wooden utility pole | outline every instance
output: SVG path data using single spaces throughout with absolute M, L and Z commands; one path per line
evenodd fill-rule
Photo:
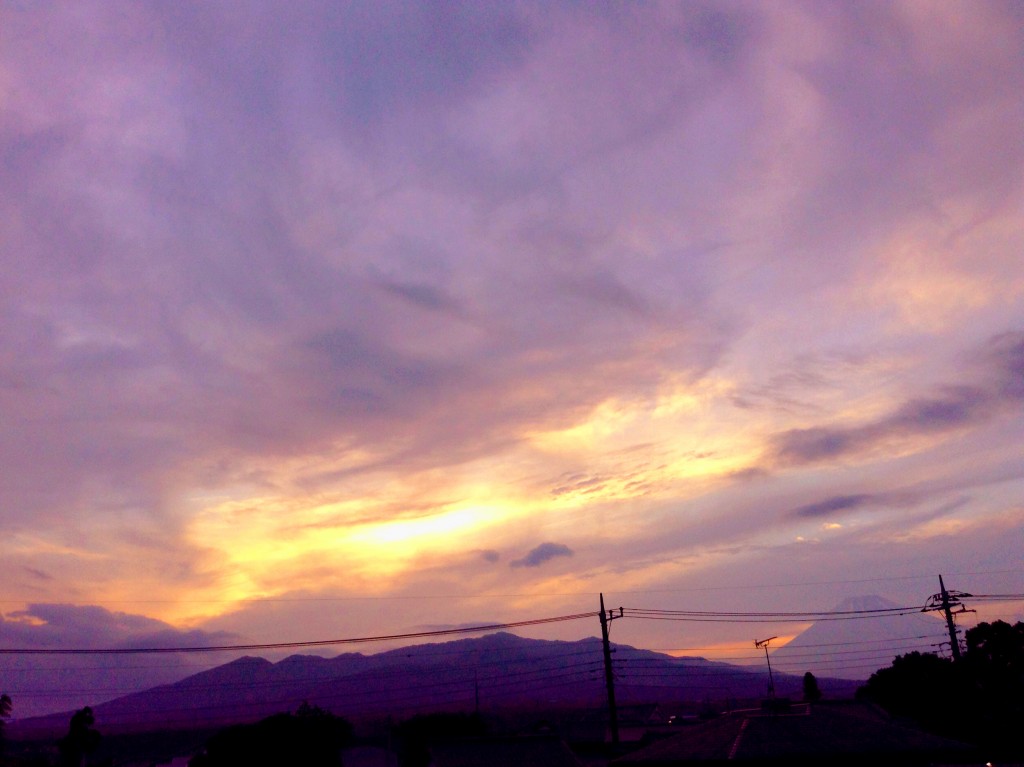
M 613 747 L 617 748 L 619 744 L 619 735 L 617 709 L 615 700 L 614 681 L 609 634 L 609 625 L 612 620 L 622 616 L 623 612 L 620 607 L 617 616 L 614 610 L 606 612 L 602 592 L 600 598 L 600 620 L 602 635 L 603 652 L 609 715 L 609 725 Z
M 952 656 L 954 661 L 959 661 L 961 657 L 959 642 L 955 627 L 951 606 L 949 594 L 946 589 L 941 574 L 939 576 L 941 605 L 946 620 L 950 638 Z
M 943 579 L 940 573 L 939 577 L 940 585 L 940 593 L 931 596 L 922 611 L 943 611 L 950 639 L 952 657 L 954 662 L 960 662 L 961 654 L 954 618 L 954 608 L 958 608 L 955 613 L 974 612 L 964 606 L 960 599 L 973 596 L 968 593 L 956 591 L 948 591 L 944 585 Z

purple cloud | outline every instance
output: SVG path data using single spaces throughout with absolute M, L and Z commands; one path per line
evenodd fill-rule
M 15 701 L 16 715 L 21 718 L 53 711 L 68 710 L 173 681 L 223 661 L 222 656 L 175 655 L 158 656 L 111 655 L 100 663 L 95 656 L 42 656 L 0 655 L 0 672 L 4 679 L 5 690 Z M 0 617 L 0 646 L 11 649 L 85 649 L 210 646 L 238 642 L 237 634 L 197 630 L 182 631 L 166 623 L 141 615 L 110 611 L 98 606 L 79 606 L 63 604 L 33 604 Z
M 835 513 L 859 508 L 876 502 L 876 497 L 870 494 L 854 494 L 837 496 L 802 506 L 794 510 L 793 515 L 801 517 L 814 517 L 829 516 Z
M 1024 332 L 1008 332 L 992 337 L 984 353 L 988 362 L 997 372 L 996 380 L 997 396 L 1008 401 L 1024 400 Z
M 575 554 L 568 546 L 559 543 L 545 542 L 530 550 L 524 557 L 510 562 L 509 566 L 513 568 L 530 568 L 537 567 L 555 558 L 562 557 L 570 557 Z
M 1003 334 L 989 342 L 985 349 L 996 349 L 988 354 L 984 383 L 977 386 L 960 385 L 943 387 L 935 395 L 910 399 L 878 419 L 858 426 L 846 427 L 821 426 L 785 431 L 772 438 L 771 451 L 774 459 L 784 466 L 836 460 L 864 451 L 891 439 L 947 432 L 981 423 L 990 419 L 1002 410 L 1018 408 L 1021 399 L 1017 382 L 1022 362 L 1024 343 L 1018 334 Z
M 26 609 L 10 612 L 0 618 L 0 642 L 7 647 L 41 648 L 46 647 L 121 648 L 155 646 L 181 647 L 224 644 L 238 638 L 225 632 L 181 631 L 164 622 L 141 615 L 110 611 L 102 607 L 61 604 L 31 604 Z

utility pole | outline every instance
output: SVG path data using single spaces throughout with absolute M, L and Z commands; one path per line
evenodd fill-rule
M 769 697 L 774 700 L 775 698 L 775 691 L 768 649 L 769 643 L 773 640 L 777 638 L 777 636 L 773 636 L 763 640 L 755 640 L 754 644 L 755 648 L 764 648 L 769 674 L 769 684 L 768 689 Z
M 619 744 L 618 717 L 615 699 L 614 682 L 609 634 L 609 625 L 612 620 L 623 617 L 623 610 L 620 606 L 617 612 L 613 609 L 606 612 L 602 592 L 600 596 L 600 621 L 602 634 L 603 652 L 609 715 L 609 725 L 613 747 L 617 748 Z
M 941 605 L 946 620 L 950 638 L 952 656 L 955 662 L 961 660 L 959 642 L 951 609 L 950 597 L 945 587 L 941 574 L 939 576 Z
M 947 591 L 940 573 L 939 577 L 940 585 L 940 593 L 931 596 L 922 611 L 942 611 L 946 621 L 950 639 L 952 657 L 954 662 L 960 662 L 961 654 L 954 618 L 954 612 L 952 608 L 957 607 L 956 614 L 976 611 L 966 608 L 960 600 L 973 596 L 968 593 L 956 591 Z

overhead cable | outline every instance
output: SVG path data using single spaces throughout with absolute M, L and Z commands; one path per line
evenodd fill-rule
M 295 642 L 179 647 L 109 648 L 0 648 L 0 655 L 114 655 L 147 654 L 192 653 L 281 649 L 366 643 L 384 641 L 426 638 L 483 632 L 577 620 L 597 617 L 597 611 L 523 621 L 398 634 Z

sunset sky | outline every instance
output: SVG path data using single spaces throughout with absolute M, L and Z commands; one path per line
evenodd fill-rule
M 0 613 L 0 646 L 111 646 L 140 641 L 304 641 L 594 611 L 601 591 L 610 604 L 700 610 L 825 610 L 849 596 L 878 593 L 900 604 L 921 604 L 939 585 L 981 593 L 1024 592 L 1024 5 L 1012 2 L 360 3 L 102 2 L 0 4 Z M 800 627 L 618 621 L 614 639 L 656 649 L 752 643 L 756 633 L 795 633 Z M 541 627 L 525 635 L 566 639 L 598 633 L 597 621 Z M 984 607 L 971 618 L 1024 618 L 1021 602 Z

